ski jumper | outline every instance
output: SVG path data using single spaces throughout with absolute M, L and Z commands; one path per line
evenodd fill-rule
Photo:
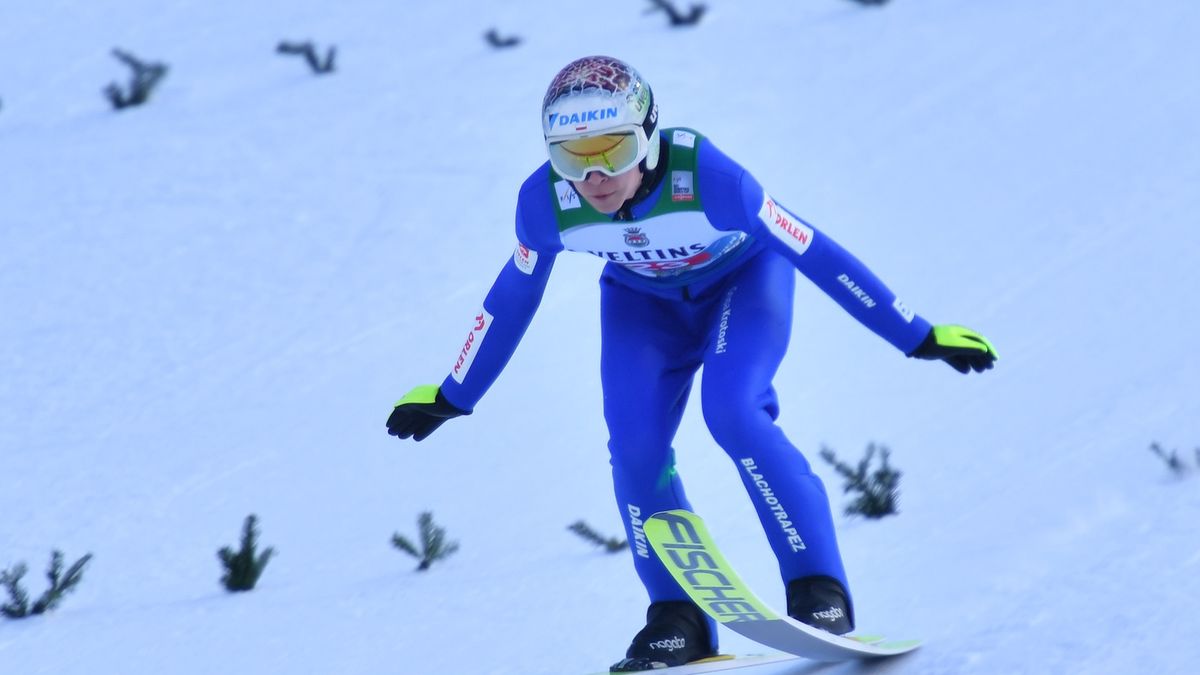
M 907 355 L 929 334 L 931 324 L 905 307 L 879 279 L 846 250 L 771 198 L 751 175 L 693 129 L 675 128 L 660 132 L 665 170 L 658 186 L 646 198 L 615 215 L 596 212 L 546 163 L 535 171 L 521 187 L 516 213 L 517 248 L 487 295 L 456 362 L 440 389 L 448 401 L 470 412 L 509 360 L 540 302 L 555 256 L 564 249 L 586 253 L 607 260 L 600 279 L 602 331 L 601 375 L 615 493 L 638 573 L 653 602 L 688 598 L 649 549 L 641 528 L 642 520 L 661 510 L 690 507 L 675 467 L 673 442 L 697 369 L 704 368 L 701 396 L 703 417 L 714 438 L 734 462 L 777 558 L 784 582 L 811 575 L 828 575 L 848 586 L 837 545 L 827 493 L 805 459 L 775 423 L 780 408 L 771 383 L 789 344 L 796 269 L 859 321 Z

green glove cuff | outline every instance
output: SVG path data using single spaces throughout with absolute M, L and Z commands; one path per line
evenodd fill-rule
M 999 358 L 994 346 L 983 336 L 965 327 L 957 325 L 935 325 L 932 329 L 933 338 L 936 344 L 942 347 L 978 350 L 992 355 L 995 360 Z
M 421 385 L 413 389 L 395 404 L 397 406 L 408 404 L 431 404 L 435 403 L 439 390 L 439 385 Z

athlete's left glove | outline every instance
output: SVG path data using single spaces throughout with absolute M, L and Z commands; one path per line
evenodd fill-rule
M 998 356 L 992 344 L 981 335 L 963 326 L 951 325 L 935 325 L 921 344 L 907 356 L 932 360 L 942 359 L 961 373 L 966 374 L 973 370 L 978 373 L 991 368 Z
M 448 419 L 469 414 L 470 411 L 461 410 L 449 402 L 442 394 L 439 387 L 435 385 L 423 385 L 415 388 L 398 401 L 387 421 L 388 434 L 404 439 L 411 437 L 416 441 L 422 441 L 431 434 Z

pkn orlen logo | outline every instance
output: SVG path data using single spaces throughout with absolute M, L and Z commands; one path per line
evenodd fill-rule
M 613 107 L 601 108 L 568 114 L 552 113 L 548 116 L 548 129 L 553 130 L 557 127 L 574 126 L 576 131 L 586 130 L 591 123 L 619 117 L 619 107 Z
M 813 229 L 777 205 L 774 200 L 764 193 L 764 201 L 758 215 L 761 221 L 765 223 L 772 234 L 783 241 L 791 248 L 800 254 L 804 254 L 812 242 L 815 233 Z
M 536 251 L 529 249 L 525 244 L 518 241 L 517 246 L 514 252 L 514 262 L 519 271 L 527 275 L 531 275 L 536 267 L 538 255 Z
M 461 385 L 479 351 L 481 345 L 493 321 L 494 317 L 485 308 L 481 308 L 474 320 L 472 327 L 465 340 L 451 373 L 452 378 Z

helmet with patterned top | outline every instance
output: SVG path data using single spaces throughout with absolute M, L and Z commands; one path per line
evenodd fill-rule
M 657 107 L 650 87 L 637 71 L 621 60 L 605 56 L 590 56 L 573 61 L 558 73 L 547 90 L 542 107 L 543 130 L 551 165 L 561 177 L 581 182 L 593 170 L 611 176 L 622 174 L 641 163 L 644 171 L 652 170 L 658 165 L 659 155 Z

